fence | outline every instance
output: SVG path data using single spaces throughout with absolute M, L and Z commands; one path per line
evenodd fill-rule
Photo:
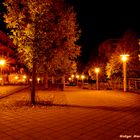
M 99 89 L 102 90 L 107 90 L 111 89 L 116 90 L 123 90 L 123 79 L 121 79 L 119 80 L 110 81 L 104 82 L 99 82 Z M 127 81 L 127 90 L 130 91 L 140 91 L 140 78 L 128 78 Z M 88 83 L 84 84 L 83 88 L 90 89 L 96 89 L 96 83 L 92 84 L 91 84 Z

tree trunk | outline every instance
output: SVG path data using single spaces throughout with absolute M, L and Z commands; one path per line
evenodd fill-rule
M 34 61 L 33 63 L 32 75 L 32 79 L 31 92 L 31 102 L 34 106 L 36 104 L 35 97 L 35 90 L 36 76 L 36 65 Z

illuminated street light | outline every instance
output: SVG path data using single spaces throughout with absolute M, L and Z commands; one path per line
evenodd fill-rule
M 23 79 L 26 79 L 28 77 L 25 75 L 23 75 Z
M 71 77 L 67 78 L 70 80 L 68 81 L 71 81 Z
M 5 65 L 5 60 L 3 59 L 0 60 L 0 65 L 3 66 Z
M 30 77 L 29 81 L 32 82 L 32 79 Z
M 127 90 L 127 86 L 126 73 L 126 63 L 128 60 L 128 56 L 130 55 L 126 54 L 120 55 L 121 57 L 121 59 L 123 63 L 123 78 L 124 92 L 128 91 Z
M 99 84 L 98 75 L 100 71 L 100 69 L 99 68 L 95 68 L 96 78 L 96 87 L 98 91 L 99 87 Z
M 24 74 L 23 77 L 22 81 L 25 83 L 27 78 L 26 74 L 25 76 Z
M 15 76 L 16 81 L 19 77 L 17 76 Z
M 82 81 L 85 77 L 84 75 L 81 75 L 81 76 Z
M 67 78 L 69 79 L 69 81 L 73 80 L 70 78 L 72 77 Z
M 84 75 L 81 75 L 82 83 L 82 87 L 84 82 L 85 76 Z
M 78 80 L 80 76 L 78 75 L 76 75 L 76 77 Z
M 74 78 L 74 74 L 72 74 L 71 77 L 72 78 L 71 80 L 73 83 Z
M 71 77 L 74 78 L 74 75 L 72 73 Z
M 0 73 L 2 76 L 2 69 L 5 64 L 6 64 L 6 60 L 2 59 L 0 59 Z M 3 78 L 1 77 L 2 78 L 1 83 L 2 86 L 3 84 Z
M 37 79 L 38 85 L 41 79 L 38 77 Z
M 7 62 L 3 59 L 1 59 L 0 62 L 1 73 L 2 75 L 2 68 L 6 63 Z

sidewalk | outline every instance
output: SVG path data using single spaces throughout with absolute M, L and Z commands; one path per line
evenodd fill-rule
M 65 88 L 67 89 L 63 92 L 59 91 L 55 92 L 51 91 L 37 91 L 37 100 L 41 101 L 45 99 L 52 101 L 55 105 L 46 106 L 41 105 L 34 107 L 18 104 L 27 101 L 30 99 L 30 94 L 28 90 L 19 93 L 0 100 L 0 136 L 0 140 L 114 140 L 127 139 L 140 140 L 140 95 L 135 94 L 131 93 L 127 93 L 116 91 L 106 91 L 86 90 Z
M 0 86 L 0 99 L 8 96 L 9 95 L 14 94 L 12 93 L 18 92 L 24 89 L 28 88 L 28 85 L 6 85 L 4 86 Z

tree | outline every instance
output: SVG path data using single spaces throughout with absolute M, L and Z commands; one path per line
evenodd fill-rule
M 138 59 L 139 49 L 138 44 L 138 40 L 134 31 L 132 30 L 127 30 L 123 35 L 119 42 L 118 43 L 117 47 L 114 52 L 115 53 L 112 53 L 111 57 L 108 64 L 107 63 L 106 71 L 107 69 L 107 73 L 110 79 L 110 77 L 118 78 L 116 77 L 122 77 L 122 63 L 120 57 L 121 54 L 128 54 L 130 55 L 129 58 L 127 65 L 127 73 L 128 77 L 138 77 L 140 75 L 139 71 L 140 67 L 140 63 Z
M 108 62 L 112 54 L 115 50 L 117 46 L 118 40 L 119 39 L 109 39 L 100 44 L 98 50 L 100 58 L 100 60 L 101 58 L 104 63 Z
M 44 61 L 45 71 L 46 71 L 50 74 L 49 75 L 57 76 L 55 75 L 63 75 L 73 72 L 71 71 L 76 71 L 76 60 L 78 55 L 79 57 L 80 53 L 80 46 L 77 45 L 77 40 L 78 40 L 80 35 L 80 31 L 78 25 L 76 21 L 76 14 L 73 9 L 72 7 L 66 7 L 63 3 L 61 4 L 59 0 L 57 4 L 56 0 L 51 8 L 51 11 L 53 11 L 54 18 L 51 23 L 52 24 L 55 26 L 51 26 L 53 29 L 51 29 L 52 31 L 55 27 L 55 34 L 52 43 L 52 47 L 47 50 L 46 51 L 44 57 L 45 61 L 43 60 L 40 61 Z
M 12 34 L 11 36 L 15 45 L 18 46 L 18 51 L 20 60 L 24 62 L 24 64 L 28 66 L 28 67 L 32 73 L 32 85 L 31 100 L 32 104 L 35 104 L 35 94 L 36 68 L 37 64 L 43 53 L 43 50 L 49 47 L 50 47 L 50 41 L 48 41 L 48 35 L 49 35 L 46 30 L 47 30 L 48 20 L 49 22 L 48 10 L 51 3 L 49 0 L 38 1 L 36 0 L 27 0 L 29 1 L 24 0 L 18 1 L 20 0 L 6 0 L 4 4 L 7 8 L 7 12 L 4 17 L 5 17 L 5 21 L 10 29 Z
M 20 60 L 24 62 L 25 65 L 29 68 L 32 73 L 32 85 L 31 100 L 32 104 L 35 104 L 35 86 L 36 72 L 40 70 L 41 66 L 45 72 L 54 71 L 61 65 L 60 69 L 65 68 L 65 66 L 62 62 L 64 59 L 69 61 L 69 65 L 79 53 L 79 46 L 75 45 L 75 43 L 78 38 L 75 38 L 78 32 L 76 31 L 72 33 L 71 32 L 76 29 L 75 20 L 75 16 L 70 16 L 70 15 L 75 15 L 73 11 L 67 10 L 64 6 L 64 0 L 60 0 L 56 1 L 52 0 L 6 0 L 4 4 L 7 8 L 7 12 L 4 17 L 5 17 L 5 21 L 11 30 L 11 36 L 15 45 L 18 46 L 18 52 Z M 70 23 L 63 19 L 69 16 L 67 19 Z M 65 27 L 71 27 L 70 29 Z M 61 58 L 60 60 L 57 58 Z
M 78 26 L 76 22 L 76 15 L 73 10 L 72 8 L 69 8 L 65 11 L 63 11 L 62 16 L 60 18 L 58 25 L 58 32 L 57 30 L 58 35 L 55 41 L 56 50 L 55 48 L 56 54 L 52 60 L 55 62 L 55 60 L 57 60 L 54 67 L 56 69 L 54 70 L 61 69 L 62 73 L 64 74 L 68 73 L 73 69 L 72 66 L 74 64 L 77 57 L 78 56 L 80 55 L 80 48 L 76 43 L 79 38 L 79 34 L 80 32 L 78 28 Z
M 100 70 L 100 74 L 99 72 L 100 77 L 100 81 L 105 81 L 106 79 L 105 66 L 106 62 L 105 64 L 102 60 L 102 57 L 98 56 L 99 57 L 95 57 L 97 58 L 95 59 L 90 62 L 89 63 L 88 73 L 92 80 L 96 80 L 96 76 L 95 69 L 96 68 L 98 67 Z

